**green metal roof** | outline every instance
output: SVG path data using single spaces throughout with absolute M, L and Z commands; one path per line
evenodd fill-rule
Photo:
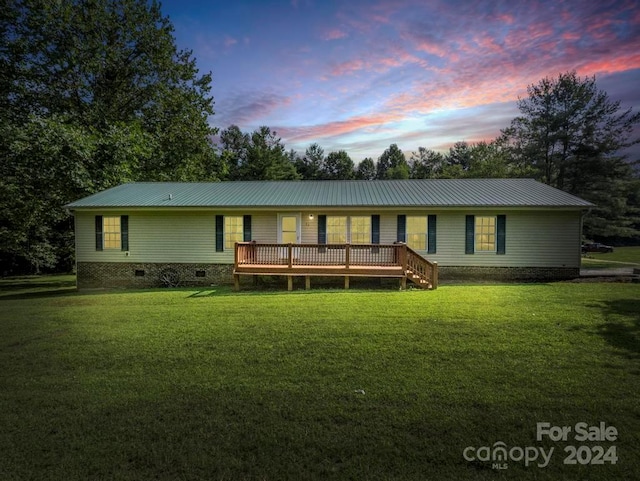
M 530 179 L 428 179 L 423 180 L 339 181 L 267 181 L 184 183 L 162 182 L 128 183 L 100 192 L 66 205 L 70 209 L 113 208 L 121 207 L 134 208 L 183 208 L 196 207 L 241 208 L 366 207 L 551 207 L 588 208 L 593 204 L 562 191 Z

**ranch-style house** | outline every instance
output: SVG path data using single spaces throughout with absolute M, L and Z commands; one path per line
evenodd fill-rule
M 149 287 L 161 285 L 185 285 L 204 286 L 233 282 L 239 288 L 241 276 L 285 275 L 290 289 L 296 276 L 304 277 L 308 289 L 314 276 L 343 276 L 347 288 L 351 277 L 397 277 L 401 284 L 435 289 L 440 281 L 451 279 L 545 280 L 571 279 L 580 275 L 582 216 L 593 204 L 531 179 L 431 179 L 425 180 L 353 181 L 262 181 L 191 183 L 156 182 L 123 184 L 66 205 L 75 217 L 77 283 L 79 288 L 118 287 Z

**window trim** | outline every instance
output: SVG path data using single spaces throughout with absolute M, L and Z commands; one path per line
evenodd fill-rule
M 363 245 L 378 244 L 380 235 L 379 231 L 380 227 L 379 215 L 325 215 L 319 216 L 318 239 L 320 244 L 344 244 Z M 365 242 L 354 242 L 353 239 L 354 232 L 353 223 L 354 218 L 368 219 L 368 240 Z M 331 233 L 331 218 L 339 218 L 345 220 L 344 225 L 344 242 L 340 242 L 330 241 L 330 236 L 341 233 Z
M 244 242 L 244 215 L 225 215 L 223 222 L 223 250 L 233 250 L 237 242 Z M 231 219 L 235 219 L 237 222 L 233 225 L 237 228 L 232 232 L 228 223 Z
M 232 217 L 239 217 L 242 223 L 241 234 L 239 242 L 248 242 L 252 240 L 252 215 L 221 215 L 219 214 L 215 216 L 215 252 L 223 252 L 226 250 L 233 250 L 235 246 L 235 241 L 233 246 L 227 246 L 227 238 L 226 219 Z
M 497 215 L 476 215 L 474 218 L 474 253 L 485 254 L 497 254 L 497 223 L 498 225 Z M 491 232 L 487 232 L 482 229 L 479 232 L 479 227 L 486 227 L 483 225 L 478 226 L 478 221 L 482 219 L 492 219 L 493 228 Z M 479 245 L 484 244 L 489 244 L 489 242 L 478 241 L 480 236 L 493 236 L 492 248 L 490 249 L 479 248 Z
M 365 245 L 372 244 L 372 215 L 356 215 L 354 216 L 348 216 L 348 238 L 350 244 L 361 245 Z M 365 242 L 354 242 L 353 238 L 354 234 L 354 230 L 353 223 L 354 219 L 363 219 L 368 220 L 368 240 Z M 357 233 L 356 235 L 362 235 Z
M 480 253 L 485 254 L 506 255 L 506 239 L 507 235 L 506 228 L 506 221 L 507 216 L 504 214 L 498 214 L 493 216 L 486 216 L 466 215 L 465 220 L 465 254 L 471 254 Z M 495 217 L 495 250 L 491 251 L 484 250 L 480 251 L 477 250 L 476 239 L 476 217 Z
M 429 226 L 428 225 L 429 219 L 427 215 L 407 215 L 405 223 L 405 237 L 407 246 L 414 250 L 419 251 L 427 251 L 429 247 L 429 237 L 428 239 Z M 413 235 L 419 235 L 424 237 L 424 248 L 418 248 L 411 245 L 409 237 Z M 424 231 L 418 232 L 412 232 L 410 229 L 412 219 L 419 219 L 424 222 Z
M 128 215 L 96 215 L 94 219 L 95 231 L 95 251 L 129 251 L 129 230 Z M 114 230 L 111 225 L 107 230 L 106 223 L 108 219 L 118 219 L 118 231 Z M 120 238 L 116 245 L 111 238 L 109 242 L 114 243 L 114 245 L 107 246 L 107 235 L 111 236 L 116 235 Z
M 406 218 L 411 217 L 416 217 L 420 218 L 425 217 L 426 221 L 426 238 L 425 249 L 421 251 L 430 254 L 437 254 L 437 214 L 413 215 L 408 216 L 404 214 L 399 214 L 397 217 L 397 230 L 396 241 L 409 245 L 408 238 L 409 233 L 407 230 L 408 223 Z

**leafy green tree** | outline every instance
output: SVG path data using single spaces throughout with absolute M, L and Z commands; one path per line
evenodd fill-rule
M 326 157 L 323 172 L 323 179 L 332 180 L 346 180 L 355 178 L 354 164 L 346 151 L 341 150 L 336 152 L 332 152 Z
M 556 78 L 545 78 L 535 85 L 527 86 L 528 98 L 518 100 L 518 107 L 522 115 L 513 120 L 510 128 L 505 131 L 507 138 L 513 141 L 514 147 L 537 171 L 539 178 L 544 182 L 559 188 L 575 191 L 594 167 L 598 168 L 599 160 L 615 157 L 621 160 L 617 152 L 640 141 L 632 136 L 634 127 L 640 122 L 640 113 L 633 113 L 631 108 L 621 111 L 621 104 L 611 100 L 606 92 L 597 89 L 595 77 L 580 78 L 575 72 L 561 74 Z
M 585 219 L 585 231 L 587 235 L 610 236 L 636 235 L 625 220 L 635 206 L 629 205 L 630 182 L 634 179 L 634 171 L 620 151 L 640 141 L 632 132 L 640 121 L 640 113 L 634 113 L 631 108 L 622 109 L 620 102 L 612 101 L 607 93 L 598 89 L 594 77 L 581 78 L 574 72 L 562 73 L 556 78 L 544 78 L 537 84 L 528 86 L 528 97 L 519 100 L 518 105 L 521 115 L 512 121 L 511 126 L 503 132 L 504 140 L 510 145 L 515 162 L 533 167 L 537 179 L 598 204 Z
M 285 148 L 276 132 L 265 126 L 262 126 L 253 132 L 250 137 L 250 141 L 247 147 L 246 157 L 239 167 L 239 176 L 241 180 L 295 180 L 300 178 L 293 164 L 285 152 Z
M 12 139 L 5 144 L 5 156 L 0 164 L 0 190 L 3 194 L 0 199 L 0 258 L 3 268 L 2 275 L 14 272 L 36 273 L 57 268 L 69 270 L 72 266 L 72 245 L 70 231 L 73 225 L 72 220 L 62 208 L 65 203 L 93 189 L 94 181 L 87 166 L 92 160 L 97 147 L 96 139 L 81 128 L 69 124 L 55 117 L 44 119 L 35 116 L 27 124 L 3 133 Z
M 404 153 L 398 148 L 397 144 L 391 144 L 378 159 L 376 178 L 380 179 L 401 178 L 408 178 L 409 174 L 409 168 Z
M 243 133 L 237 125 L 232 125 L 220 132 L 221 152 L 220 157 L 227 173 L 226 179 L 231 180 L 240 180 L 240 167 L 242 163 L 246 161 L 247 153 L 250 143 L 250 138 L 249 134 Z
M 217 131 L 208 124 L 213 111 L 213 100 L 210 95 L 211 74 L 200 75 L 190 51 L 177 50 L 170 20 L 161 14 L 159 2 L 152 0 L 5 0 L 0 13 L 0 154 L 3 164 L 3 188 L 20 193 L 25 208 L 38 212 L 48 209 L 50 216 L 38 218 L 40 233 L 34 236 L 28 225 L 4 209 L 0 212 L 0 224 L 13 235 L 3 237 L 0 256 L 13 259 L 11 265 L 30 265 L 36 270 L 43 266 L 50 267 L 62 258 L 57 252 L 69 248 L 71 223 L 62 207 L 65 203 L 104 188 L 130 180 L 217 180 L 225 173 L 210 138 Z M 26 249 L 20 246 L 20 239 L 45 238 L 51 249 Z M 37 170 L 51 162 L 55 158 L 66 169 L 49 167 L 45 183 Z M 83 172 L 89 182 L 67 182 L 68 172 Z M 44 197 L 50 201 L 46 209 L 38 207 Z M 50 187 L 46 192 L 39 190 L 43 183 Z
M 372 158 L 368 157 L 360 162 L 357 167 L 355 175 L 356 179 L 363 180 L 374 180 L 376 177 L 376 166 Z
M 423 147 L 419 147 L 417 152 L 412 153 L 409 161 L 411 178 L 418 179 L 422 179 L 437 178 L 442 171 L 445 161 L 444 155 L 440 153 Z
M 303 179 L 308 180 L 314 180 L 321 179 L 324 166 L 325 157 L 324 156 L 324 151 L 318 143 L 313 143 L 306 149 L 304 157 L 298 159 L 296 163 L 296 169 Z
M 464 172 L 470 170 L 472 159 L 472 154 L 470 146 L 467 142 L 463 141 L 459 142 L 456 142 L 449 150 L 447 157 L 447 165 L 457 167 Z
M 464 177 L 471 178 L 497 178 L 520 177 L 533 177 L 533 170 L 530 166 L 524 165 L 524 166 L 512 161 L 509 148 L 499 138 L 490 142 L 481 141 L 468 147 L 470 155 L 470 160 L 468 169 L 464 173 Z

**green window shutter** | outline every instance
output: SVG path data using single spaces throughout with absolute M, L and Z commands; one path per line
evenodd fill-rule
M 243 238 L 244 242 L 249 242 L 252 240 L 251 219 L 251 215 L 244 215 L 243 218 Z
M 129 251 L 129 238 L 128 219 L 128 215 L 124 215 L 120 217 L 121 231 L 121 251 Z
M 224 216 L 220 215 L 216 215 L 215 220 L 215 230 L 216 252 L 222 252 L 224 249 Z
M 497 221 L 496 225 L 497 229 L 497 255 L 505 255 L 506 251 L 506 215 L 497 215 Z
M 327 237 L 326 220 L 327 222 L 326 215 L 318 215 L 318 244 L 326 244 Z M 322 253 L 326 252 L 326 247 L 319 247 L 318 252 Z
M 96 251 L 103 251 L 103 216 L 97 215 L 95 218 L 95 245 Z
M 475 232 L 475 216 L 471 215 L 467 215 L 466 218 L 465 244 L 465 254 L 474 254 Z
M 437 215 L 428 215 L 427 240 L 427 252 L 430 254 L 435 254 L 437 250 L 436 246 L 437 230 Z
M 397 218 L 397 242 L 406 242 L 406 215 L 398 215 Z
M 380 215 L 372 215 L 371 218 L 371 236 L 372 236 L 371 240 L 372 244 L 379 244 L 380 242 Z
M 326 228 L 326 215 L 319 215 L 318 218 L 318 244 L 326 244 L 327 235 Z

